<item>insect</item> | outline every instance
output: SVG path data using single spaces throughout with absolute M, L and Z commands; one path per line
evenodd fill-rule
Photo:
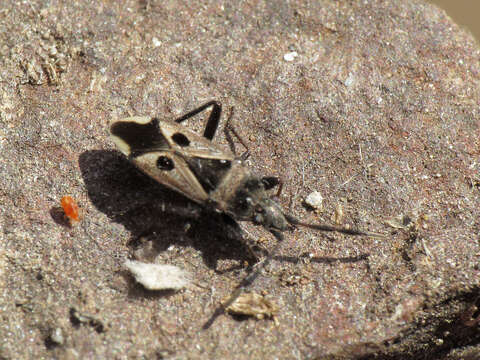
M 351 235 L 378 236 L 375 233 L 325 224 L 311 224 L 303 222 L 288 214 L 273 200 L 267 191 L 281 185 L 279 178 L 272 176 L 257 176 L 246 166 L 245 161 L 248 156 L 248 149 L 240 157 L 212 142 L 219 124 L 221 113 L 221 104 L 215 101 L 211 101 L 173 121 L 160 119 L 155 117 L 131 117 L 113 122 L 110 130 L 114 141 L 119 149 L 141 170 L 160 183 L 180 193 L 197 203 L 202 205 L 206 210 L 225 214 L 233 220 L 242 221 L 249 221 L 262 226 L 276 237 L 279 241 L 276 246 L 262 262 L 262 266 L 266 266 L 278 248 L 283 237 L 282 232 L 296 225 L 302 226 L 317 230 L 338 232 Z M 182 126 L 182 122 L 212 107 L 202 136 Z M 249 286 L 259 274 L 258 270 L 249 274 L 239 285 L 228 302 L 224 305 L 224 309 L 233 303 L 243 289 Z M 225 126 L 246 147 L 243 141 L 230 124 L 233 112 L 233 108 Z
M 80 217 L 78 204 L 77 203 L 72 197 L 67 195 L 68 196 L 63 196 L 61 200 L 61 205 L 67 218 L 68 218 L 70 222 L 75 221 L 79 221 Z

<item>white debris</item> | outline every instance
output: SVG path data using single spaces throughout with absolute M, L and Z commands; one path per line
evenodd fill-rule
M 307 196 L 305 200 L 306 204 L 310 206 L 315 209 L 321 209 L 322 207 L 323 201 L 323 197 L 320 192 L 314 191 Z
M 185 287 L 189 284 L 189 273 L 175 266 L 171 265 L 144 263 L 137 261 L 133 261 L 127 260 L 124 265 L 133 275 L 135 277 L 136 281 L 143 285 L 147 290 L 164 290 L 169 289 L 178 290 Z
M 340 225 L 343 223 L 344 213 L 342 204 L 339 203 L 336 207 L 335 210 L 333 219 L 335 224 Z
M 290 62 L 294 60 L 298 55 L 299 54 L 295 51 L 294 51 L 284 54 L 283 59 L 286 61 Z
M 63 345 L 64 343 L 64 338 L 62 330 L 59 326 L 55 330 L 54 329 L 50 335 L 50 340 L 54 343 L 59 345 Z
M 153 36 L 152 41 L 154 47 L 158 47 L 162 44 L 160 40 L 158 38 L 154 37 Z
M 344 82 L 344 84 L 346 87 L 350 87 L 354 84 L 355 80 L 355 78 L 354 74 L 350 72 L 347 78 Z

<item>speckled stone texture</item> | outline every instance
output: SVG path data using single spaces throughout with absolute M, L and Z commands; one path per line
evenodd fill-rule
M 127 359 L 478 359 L 480 336 L 480 190 L 479 49 L 473 38 L 435 7 L 414 0 L 318 1 L 82 1 L 2 0 L 0 8 L 0 359 Z M 251 289 L 265 295 L 279 307 L 275 322 L 224 314 L 211 318 L 245 274 L 250 258 L 234 225 L 223 224 L 220 216 L 204 214 L 194 217 L 196 206 L 139 173 L 114 147 L 107 134 L 110 120 L 133 115 L 153 115 L 171 120 L 213 98 L 222 103 L 226 114 L 234 106 L 234 126 L 250 147 L 249 165 L 258 173 L 282 177 L 285 186 L 278 202 L 296 216 L 311 222 L 335 222 L 387 234 L 385 240 L 327 234 L 302 229 L 286 232 L 284 246 Z M 179 266 L 194 275 L 193 286 L 178 292 L 148 292 L 122 268 L 126 258 Z M 59 207 L 63 195 L 72 195 L 82 207 L 82 221 L 69 227 Z M 243 223 L 244 236 L 256 240 L 262 248 L 271 249 L 276 241 L 267 231 Z M 302 201 L 315 190 L 323 196 L 322 211 L 309 211 Z M 199 119 L 186 125 L 198 130 L 203 123 Z M 228 144 L 221 130 L 217 142 Z

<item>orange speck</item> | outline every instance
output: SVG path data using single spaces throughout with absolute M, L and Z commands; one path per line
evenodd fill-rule
M 71 220 L 78 221 L 79 219 L 79 208 L 77 202 L 70 196 L 63 196 L 61 200 L 61 205 L 67 217 Z

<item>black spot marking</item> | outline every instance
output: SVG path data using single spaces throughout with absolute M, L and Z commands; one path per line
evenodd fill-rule
M 172 135 L 172 139 L 174 142 L 182 147 L 185 147 L 190 145 L 190 141 L 184 134 L 180 133 L 176 133 Z
M 166 156 L 160 156 L 157 160 L 156 164 L 159 169 L 162 170 L 171 171 L 174 167 L 174 161 Z
M 114 123 L 111 127 L 111 134 L 123 140 L 130 148 L 130 156 L 135 157 L 147 152 L 170 149 L 167 141 L 160 131 L 159 123 L 159 119 L 153 117 L 151 121 L 145 124 L 141 124 L 134 121 L 119 121 Z

